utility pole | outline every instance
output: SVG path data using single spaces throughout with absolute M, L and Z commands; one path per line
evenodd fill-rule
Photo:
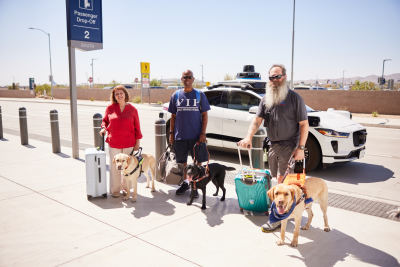
M 292 50 L 291 67 L 291 78 L 290 89 L 291 89 L 295 88 L 293 86 L 294 80 L 293 71 L 294 53 L 294 44 L 295 26 L 295 0 L 293 0 L 293 17 L 292 34 Z
M 382 82 L 384 78 L 384 66 L 386 61 L 390 61 L 393 59 L 384 59 L 383 61 L 383 65 L 382 74 L 381 80 Z M 384 84 L 385 83 L 381 82 L 381 89 L 383 89 L 384 85 Z
M 92 58 L 91 61 L 92 77 L 91 75 L 92 79 L 91 86 L 93 89 L 94 85 L 94 80 L 93 65 L 93 61 L 97 59 Z
M 202 74 L 202 87 L 204 85 L 204 81 L 203 70 L 203 64 L 201 64 Z
M 344 74 L 345 70 L 343 70 L 342 79 L 342 87 L 344 90 Z

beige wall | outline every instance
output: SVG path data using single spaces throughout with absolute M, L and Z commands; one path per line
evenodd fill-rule
M 332 90 L 324 91 L 296 90 L 303 98 L 306 104 L 315 109 L 320 110 L 325 110 L 328 108 L 342 109 L 350 111 L 354 113 L 371 113 L 376 111 L 380 114 L 400 115 L 400 91 L 350 91 Z M 143 90 L 143 98 L 144 102 L 149 102 L 149 94 L 150 96 L 150 102 L 155 103 L 159 101 L 163 102 L 168 102 L 174 90 L 170 89 L 153 89 L 149 90 Z M 78 89 L 78 99 L 95 100 L 109 100 L 111 90 L 99 89 Z M 0 90 L 0 97 L 20 98 L 27 98 L 34 97 L 29 90 Z M 69 99 L 69 89 L 53 89 L 55 99 Z M 142 93 L 139 89 L 128 90 L 131 100 Z
M 150 95 L 150 103 L 156 103 L 159 101 L 163 102 L 168 102 L 172 93 L 174 92 L 174 90 L 168 89 L 143 89 L 143 101 L 148 104 Z M 78 89 L 77 95 L 78 99 L 91 100 L 103 100 L 107 101 L 110 100 L 110 95 L 112 90 L 108 89 Z M 70 99 L 69 93 L 69 89 L 53 89 L 54 93 L 54 97 L 58 99 Z M 140 89 L 127 89 L 128 92 L 132 101 L 136 97 L 140 97 L 141 93 Z
M 302 90 L 296 90 L 303 98 L 306 104 L 317 110 L 325 110 L 328 108 L 342 109 L 350 111 L 354 113 L 371 113 L 376 111 L 380 114 L 400 115 L 400 91 L 353 91 L 331 90 L 324 91 Z

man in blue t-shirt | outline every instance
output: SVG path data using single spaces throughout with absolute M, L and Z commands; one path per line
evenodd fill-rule
M 196 142 L 202 143 L 206 143 L 206 130 L 208 119 L 207 111 L 211 109 L 204 93 L 193 88 L 192 86 L 194 81 L 193 72 L 190 70 L 186 70 L 182 75 L 181 80 L 185 89 L 176 91 L 171 97 L 168 110 L 171 114 L 169 138 L 170 144 L 173 144 L 176 155 L 176 159 L 178 163 L 183 163 L 186 168 L 188 153 L 190 153 L 193 159 L 193 149 Z M 184 181 L 176 192 L 177 195 L 182 195 L 190 188 L 186 179 L 186 170 L 184 176 Z M 200 163 L 208 160 L 208 155 L 196 155 L 196 161 Z M 197 191 L 194 196 L 198 196 Z

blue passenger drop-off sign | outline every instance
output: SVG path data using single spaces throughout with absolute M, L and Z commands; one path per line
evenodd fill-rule
M 67 16 L 67 29 L 68 45 L 83 50 L 95 50 L 103 48 L 102 19 L 102 0 L 66 0 Z

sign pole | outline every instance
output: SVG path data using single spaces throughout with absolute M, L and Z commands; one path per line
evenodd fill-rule
M 141 74 L 141 102 L 140 102 L 142 105 L 143 101 L 143 74 Z
M 78 129 L 77 106 L 77 100 L 76 77 L 76 71 L 75 52 L 75 48 L 70 46 L 68 47 L 69 57 L 69 61 L 70 95 L 70 106 L 71 116 L 72 150 L 72 154 L 73 158 L 78 159 L 79 157 L 79 150 Z
M 70 97 L 72 144 L 72 150 L 73 158 L 78 159 L 79 157 L 78 121 L 77 110 L 77 99 L 76 76 L 75 48 L 85 51 L 89 51 L 101 49 L 103 48 L 102 17 L 102 0 L 66 0 L 67 24 L 67 37 L 68 43 L 69 65 Z M 93 58 L 92 60 L 92 68 L 93 66 Z M 92 70 L 92 77 L 93 75 L 93 68 Z

